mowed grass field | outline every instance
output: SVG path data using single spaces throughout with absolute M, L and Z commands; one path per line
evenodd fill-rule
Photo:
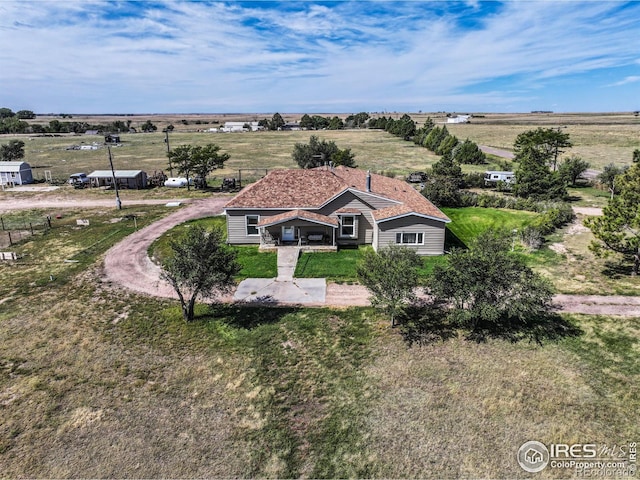
M 525 441 L 620 444 L 640 436 L 637 414 L 640 404 L 639 328 L 634 318 L 567 316 L 582 334 L 541 345 L 493 340 L 479 344 L 458 335 L 421 346 L 410 346 L 379 312 L 371 308 L 323 309 L 198 305 L 196 323 L 184 324 L 176 302 L 135 295 L 107 282 L 100 267 L 103 253 L 135 227 L 124 215 L 133 209 L 119 213 L 103 210 L 75 210 L 54 221 L 52 231 L 15 247 L 26 257 L 16 264 L 0 264 L 0 406 L 0 469 L 5 477 L 99 477 L 438 478 L 469 477 L 512 478 L 524 476 L 515 459 L 518 448 Z M 136 208 L 139 228 L 165 212 L 162 207 Z M 572 478 L 573 471 L 546 471 L 539 478 Z M 90 227 L 77 228 L 75 218 L 90 218 Z M 496 222 L 513 224 L 513 215 Z
M 426 169 L 439 158 L 425 149 L 381 131 L 369 130 L 264 132 L 226 134 L 212 133 L 205 131 L 227 121 L 250 121 L 272 117 L 266 114 L 226 115 L 201 115 L 145 116 L 75 116 L 70 119 L 54 118 L 60 121 L 85 121 L 91 123 L 105 123 L 110 121 L 131 119 L 134 127 L 149 119 L 159 127 L 156 133 L 121 134 L 122 146 L 112 148 L 115 167 L 119 169 L 140 169 L 150 172 L 168 169 L 165 135 L 160 131 L 170 123 L 176 128 L 169 136 L 170 147 L 187 144 L 196 145 L 215 143 L 232 156 L 223 170 L 215 173 L 218 180 L 225 176 L 238 177 L 238 169 L 245 169 L 246 180 L 258 178 L 268 169 L 297 167 L 290 156 L 296 143 L 308 143 L 310 135 L 333 141 L 341 148 L 351 148 L 359 167 L 403 176 L 412 171 Z M 593 169 L 600 169 L 607 163 L 630 164 L 633 150 L 640 147 L 640 116 L 622 114 L 522 114 L 518 115 L 496 114 L 480 114 L 469 124 L 447 124 L 447 129 L 461 140 L 468 138 L 479 144 L 510 150 L 517 135 L 530 129 L 560 127 L 569 134 L 574 145 L 565 155 L 578 154 L 590 163 Z M 90 150 L 66 150 L 74 145 L 102 144 L 103 138 L 98 135 L 67 135 L 56 137 L 1 135 L 0 143 L 5 143 L 14 138 L 25 140 L 25 158 L 34 168 L 35 178 L 43 178 L 46 169 L 56 178 L 65 180 L 71 173 L 109 168 L 106 149 Z M 420 127 L 429 115 L 440 125 L 447 121 L 443 114 L 413 113 L 412 117 Z M 55 117 L 39 117 L 35 122 L 46 124 Z M 302 115 L 284 115 L 285 120 L 298 121 Z M 500 167 L 496 164 L 480 167 L 479 170 Z M 398 119 L 401 114 L 386 114 Z M 196 121 L 205 122 L 197 126 Z M 470 171 L 478 168 L 467 167 Z

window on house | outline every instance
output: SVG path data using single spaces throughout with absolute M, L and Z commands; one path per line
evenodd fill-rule
M 357 233 L 355 216 L 344 216 L 344 215 L 340 217 L 340 237 L 348 237 L 353 238 L 357 236 Z
M 401 232 L 403 233 L 396 233 L 396 244 L 405 245 L 420 245 L 424 244 L 424 240 L 423 233 L 407 233 Z
M 258 223 L 260 218 L 260 215 L 246 215 L 245 219 L 246 221 L 246 236 L 252 236 L 259 235 Z

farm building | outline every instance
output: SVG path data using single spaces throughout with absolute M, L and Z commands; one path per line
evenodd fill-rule
M 0 185 L 19 185 L 33 183 L 33 179 L 31 167 L 28 163 L 21 161 L 0 161 Z
M 147 187 L 147 176 L 146 172 L 139 170 L 116 170 L 115 173 L 118 188 L 129 189 L 142 189 Z M 100 171 L 95 171 L 88 175 L 92 187 L 109 187 L 113 185 L 113 173 L 109 170 L 98 170 Z
M 224 126 L 220 128 L 220 131 L 225 133 L 236 132 L 253 131 L 257 131 L 263 129 L 263 127 L 259 126 L 257 122 L 225 122 Z
M 445 225 L 451 221 L 447 216 L 406 182 L 357 169 L 340 166 L 309 169 L 273 170 L 260 180 L 246 188 L 226 205 L 228 242 L 232 244 L 259 244 L 263 249 L 282 244 L 319 245 L 335 248 L 340 245 L 371 245 L 375 250 L 388 245 L 400 245 L 413 249 L 420 255 L 440 255 L 444 252 Z
M 455 115 L 457 116 L 448 117 L 447 119 L 447 123 L 451 124 L 468 123 L 470 122 L 471 115 Z
M 282 125 L 281 130 L 288 131 L 297 131 L 301 130 L 301 128 L 299 122 L 287 122 L 283 127 Z

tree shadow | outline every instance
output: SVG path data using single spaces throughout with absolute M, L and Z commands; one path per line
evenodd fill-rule
M 554 312 L 528 319 L 524 321 L 514 318 L 507 318 L 501 319 L 491 324 L 480 324 L 470 329 L 467 324 L 461 324 L 455 313 L 443 304 L 436 304 L 425 301 L 409 308 L 400 320 L 400 333 L 409 347 L 422 346 L 445 341 L 457 337 L 461 332 L 466 340 L 478 343 L 483 343 L 491 339 L 505 340 L 514 343 L 522 341 L 534 342 L 541 346 L 544 342 L 554 342 L 569 337 L 577 337 L 583 334 L 582 330 L 576 325 Z
M 498 339 L 516 343 L 522 341 L 527 341 L 541 345 L 545 342 L 553 342 L 570 337 L 577 337 L 583 334 L 583 330 L 554 311 L 547 314 L 522 320 L 515 318 L 504 318 L 490 325 L 478 325 L 466 334 L 466 339 L 480 343 L 485 342 L 489 339 Z
M 455 248 L 458 249 L 468 249 L 467 245 L 448 228 L 445 228 L 445 251 L 450 251 Z
M 263 325 L 278 323 L 286 316 L 300 311 L 300 307 L 280 306 L 269 304 L 269 308 L 265 308 L 264 303 L 253 302 L 244 304 L 240 303 L 231 304 L 221 303 L 213 303 L 209 305 L 208 320 L 212 317 L 222 320 L 227 324 L 234 327 L 250 330 Z
M 400 328 L 400 333 L 409 347 L 416 345 L 422 346 L 445 341 L 458 335 L 457 330 L 448 319 L 447 312 L 439 305 L 434 304 L 424 300 L 423 302 L 415 304 L 408 308 L 399 320 Z
M 630 277 L 633 271 L 632 264 L 629 263 L 622 260 L 609 260 L 604 263 L 604 267 L 602 270 L 603 275 L 607 276 L 608 278 L 615 279 Z

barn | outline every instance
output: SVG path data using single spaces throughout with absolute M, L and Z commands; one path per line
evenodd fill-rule
M 19 185 L 33 183 L 33 177 L 31 168 L 28 163 L 21 161 L 0 161 L 0 185 Z
M 115 170 L 114 174 L 109 170 L 97 170 L 88 175 L 88 177 L 91 181 L 91 187 L 109 187 L 113 185 L 113 178 L 115 173 L 115 180 L 116 178 L 118 188 L 127 189 L 142 189 L 147 187 L 147 176 L 146 172 L 139 170 Z

